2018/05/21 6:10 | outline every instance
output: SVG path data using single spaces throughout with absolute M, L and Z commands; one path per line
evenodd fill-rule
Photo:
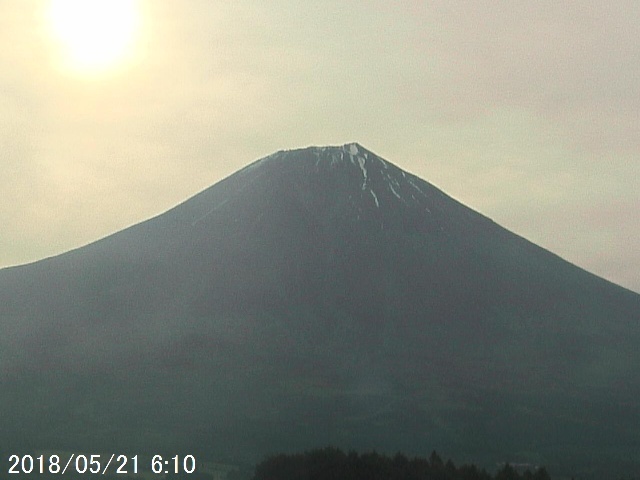
M 50 474 L 66 473 L 70 466 L 72 470 L 79 474 L 90 473 L 106 473 L 111 465 L 116 474 L 138 473 L 138 455 L 133 456 L 119 455 L 112 454 L 103 469 L 101 461 L 102 456 L 98 454 L 87 455 L 79 454 L 71 454 L 63 467 L 59 455 L 53 454 L 48 456 L 40 455 L 36 457 L 27 454 L 22 456 L 14 455 L 9 456 L 10 466 L 8 470 L 8 474 L 52 473 Z M 166 460 L 160 455 L 153 455 L 151 462 L 151 471 L 156 474 L 181 473 L 193 473 L 196 469 L 196 461 L 194 455 L 185 455 L 180 463 L 180 455 L 175 455 Z M 114 466 L 112 464 L 115 457 Z

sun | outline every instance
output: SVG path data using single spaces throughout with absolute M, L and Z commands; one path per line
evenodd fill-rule
M 48 15 L 48 20 L 58 48 L 59 63 L 66 69 L 79 74 L 91 76 L 100 74 L 123 65 L 133 57 L 134 48 L 139 31 L 139 13 L 135 0 L 51 0 Z

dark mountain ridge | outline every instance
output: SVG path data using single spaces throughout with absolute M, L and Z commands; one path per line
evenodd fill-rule
M 491 465 L 501 461 L 534 462 L 575 473 L 611 464 L 639 466 L 640 436 L 638 432 L 640 377 L 634 369 L 640 359 L 640 296 L 597 277 L 528 242 L 359 145 L 281 151 L 257 161 L 165 213 L 82 248 L 29 265 L 0 270 L 0 408 L 13 413 L 0 424 L 6 447 L 196 451 L 206 456 L 255 461 L 267 452 L 326 445 L 422 453 L 437 449 L 450 457 Z

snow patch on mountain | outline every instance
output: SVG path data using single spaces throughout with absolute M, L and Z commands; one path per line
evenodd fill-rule
M 379 209 L 379 202 L 377 196 L 373 190 L 371 189 L 370 188 L 370 192 L 375 202 L 377 208 L 378 207 Z
M 259 165 L 271 164 L 275 159 L 284 168 L 288 168 L 287 157 L 292 154 L 301 154 L 306 151 L 307 155 L 311 157 L 310 165 L 315 167 L 315 171 L 318 175 L 331 170 L 337 175 L 348 175 L 348 178 L 353 178 L 362 194 L 360 198 L 364 201 L 364 195 L 371 195 L 373 202 L 368 204 L 379 208 L 386 202 L 400 202 L 408 207 L 417 207 L 430 213 L 430 196 L 417 178 L 381 158 L 355 142 L 337 146 L 316 146 L 305 149 L 287 150 L 281 150 L 259 160 L 248 167 L 252 169 Z M 368 189 L 370 194 L 365 194 Z
M 365 159 L 362 157 L 357 157 L 358 163 L 363 175 L 363 179 L 362 190 L 366 190 L 367 176 L 367 171 L 365 167 Z

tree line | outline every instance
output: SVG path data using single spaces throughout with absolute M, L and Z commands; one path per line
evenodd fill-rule
M 346 453 L 337 448 L 329 447 L 296 454 L 281 454 L 270 456 L 256 466 L 253 480 L 551 480 L 545 468 L 522 471 L 506 463 L 493 475 L 473 465 L 456 466 L 450 459 L 445 463 L 434 450 L 428 459 L 419 457 L 409 458 L 400 453 L 390 456 L 374 452 L 359 454 L 353 451 Z

